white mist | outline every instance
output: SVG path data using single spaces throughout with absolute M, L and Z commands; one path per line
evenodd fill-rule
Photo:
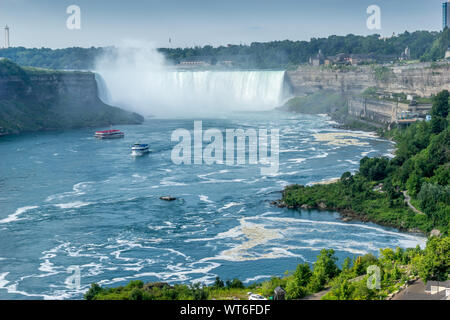
M 107 103 L 140 113 L 145 116 L 153 115 L 165 117 L 180 116 L 206 116 L 228 113 L 234 111 L 252 111 L 269 110 L 279 106 L 282 102 L 285 94 L 284 85 L 284 71 L 189 71 L 177 69 L 166 62 L 163 56 L 152 45 L 135 42 L 129 42 L 124 45 L 111 51 L 99 58 L 96 65 L 96 72 L 100 74 L 104 81 L 99 86 L 100 92 L 105 90 L 109 92 L 101 92 L 100 96 Z

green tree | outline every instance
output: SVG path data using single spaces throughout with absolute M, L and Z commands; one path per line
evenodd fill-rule
M 217 276 L 215 279 L 215 281 L 213 285 L 213 288 L 218 289 L 223 288 L 225 287 L 224 282 L 220 279 L 221 278 Z
M 308 283 L 312 275 L 309 264 L 308 263 L 304 263 L 298 265 L 295 272 L 294 271 L 293 277 L 298 285 L 305 287 Z
M 424 251 L 424 255 L 419 258 L 416 263 L 418 264 L 417 266 L 421 279 L 425 281 L 432 280 L 444 281 L 447 280 L 450 273 L 450 237 L 441 237 L 443 238 L 434 237 L 428 238 L 427 245 Z
M 436 95 L 433 102 L 432 113 L 431 111 L 432 119 L 431 124 L 433 133 L 438 134 L 444 130 L 447 126 L 447 121 L 446 119 L 449 113 L 449 91 L 445 90 Z
M 92 283 L 90 289 L 85 293 L 84 298 L 87 300 L 94 300 L 96 296 L 102 292 L 103 290 L 101 287 L 101 286 L 96 283 Z
M 321 290 L 328 281 L 338 275 L 340 271 L 336 264 L 338 258 L 333 254 L 335 253 L 333 249 L 322 249 L 314 264 L 313 272 L 311 278 L 311 280 L 309 284 L 309 288 L 314 292 Z
M 347 256 L 344 260 L 342 267 L 342 271 L 345 272 L 347 272 L 351 270 L 352 268 L 352 260 L 348 257 Z

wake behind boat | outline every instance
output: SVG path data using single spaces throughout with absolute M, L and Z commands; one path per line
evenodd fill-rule
M 107 130 L 103 131 L 99 131 L 95 132 L 94 137 L 100 139 L 115 139 L 122 138 L 124 137 L 124 133 L 119 130 Z
M 132 155 L 135 156 L 140 156 L 150 152 L 148 144 L 143 144 L 137 143 L 133 145 L 132 150 Z

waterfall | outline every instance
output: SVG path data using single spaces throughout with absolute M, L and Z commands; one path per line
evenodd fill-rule
M 212 106 L 217 104 L 221 107 L 227 107 L 240 110 L 245 109 L 270 109 L 278 106 L 283 99 L 284 89 L 284 71 L 174 71 L 165 73 L 158 81 L 156 85 L 162 91 L 169 90 L 169 97 L 175 97 L 181 101 L 187 100 L 194 103 Z
M 104 70 L 96 77 L 98 84 L 100 98 L 107 103 L 138 112 L 144 115 L 160 115 L 164 116 L 173 115 L 210 114 L 237 111 L 252 111 L 269 110 L 281 105 L 288 96 L 289 91 L 285 82 L 285 71 L 186 71 L 165 69 L 163 70 L 151 70 L 147 73 L 138 71 L 118 73 L 114 71 Z
M 145 116 L 151 115 L 164 116 L 188 116 L 197 115 L 201 116 L 238 111 L 269 110 L 279 106 L 283 103 L 289 93 L 284 71 L 214 70 L 181 70 L 169 64 L 161 53 L 151 44 L 133 41 L 116 48 L 110 48 L 97 58 L 95 70 L 99 75 L 97 79 L 100 98 L 106 103 L 140 113 Z
M 104 79 L 99 73 L 94 73 L 96 82 L 97 84 L 97 90 L 99 99 L 103 102 L 107 104 L 111 103 L 112 101 L 111 96 L 109 92 L 108 88 Z

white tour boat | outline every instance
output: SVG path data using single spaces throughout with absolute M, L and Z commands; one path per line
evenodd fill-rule
M 133 145 L 132 150 L 132 155 L 137 156 L 143 155 L 150 152 L 148 144 L 143 144 L 137 143 Z

